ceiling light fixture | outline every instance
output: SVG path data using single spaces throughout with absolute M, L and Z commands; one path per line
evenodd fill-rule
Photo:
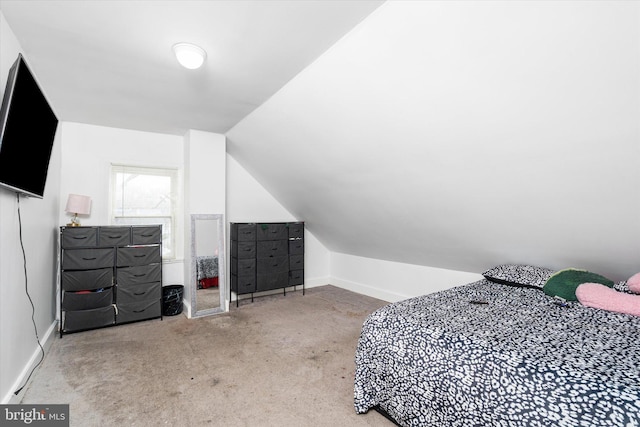
M 195 45 L 188 43 L 178 43 L 173 46 L 173 50 L 179 63 L 186 68 L 191 69 L 196 69 L 200 67 L 203 63 L 206 57 L 206 52 L 201 48 Z

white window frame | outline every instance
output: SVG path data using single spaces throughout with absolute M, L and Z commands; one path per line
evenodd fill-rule
M 145 166 L 118 164 L 111 164 L 110 173 L 110 189 L 109 220 L 111 225 L 120 225 L 124 223 L 117 219 L 130 218 L 138 218 L 135 216 L 127 216 L 117 215 L 116 208 L 116 188 L 117 182 L 116 178 L 119 173 L 128 173 L 159 176 L 167 176 L 171 178 L 171 212 L 170 216 L 171 230 L 169 237 L 171 245 L 165 245 L 166 236 L 163 237 L 163 261 L 171 261 L 176 260 L 181 252 L 179 249 L 179 232 L 178 227 L 180 223 L 178 216 L 180 199 L 179 169 L 168 167 Z M 149 215 L 145 215 L 144 218 L 149 218 Z M 137 224 L 135 221 L 131 224 Z

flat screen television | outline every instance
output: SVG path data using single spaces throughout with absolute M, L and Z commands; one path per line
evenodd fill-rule
M 45 186 L 58 120 L 22 55 L 20 53 L 9 72 L 0 112 L 0 185 L 21 194 L 43 198 Z

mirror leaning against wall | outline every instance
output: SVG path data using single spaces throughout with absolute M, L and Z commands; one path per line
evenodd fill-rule
M 190 288 L 192 317 L 200 317 L 225 312 L 226 302 L 225 303 L 226 288 L 224 272 L 224 263 L 225 257 L 223 228 L 224 223 L 222 214 L 191 214 L 191 271 Z

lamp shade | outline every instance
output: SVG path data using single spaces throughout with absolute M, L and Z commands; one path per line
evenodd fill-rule
M 91 198 L 88 196 L 73 194 L 69 194 L 68 199 L 65 210 L 66 212 L 76 214 L 87 215 L 90 213 L 91 203 Z

